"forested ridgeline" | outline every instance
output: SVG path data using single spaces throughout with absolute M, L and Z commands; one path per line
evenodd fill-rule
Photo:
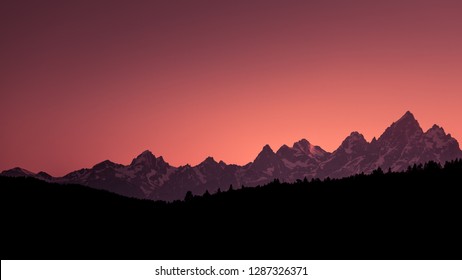
M 179 259 L 226 259 L 230 258 L 253 259 L 444 259 L 461 258 L 461 232 L 459 228 L 462 211 L 462 159 L 441 165 L 433 162 L 408 168 L 406 172 L 391 172 L 378 169 L 368 176 L 362 174 L 342 179 L 302 180 L 292 183 L 282 183 L 277 180 L 265 186 L 252 188 L 228 186 L 213 194 L 207 192 L 202 196 L 185 195 L 185 200 L 171 203 L 132 199 L 82 186 L 53 184 L 31 178 L 0 177 L 2 217 L 2 259 Z

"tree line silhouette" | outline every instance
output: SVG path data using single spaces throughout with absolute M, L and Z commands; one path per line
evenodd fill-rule
M 196 196 L 186 192 L 184 201 L 166 202 L 134 199 L 78 185 L 60 185 L 29 178 L 0 177 L 2 208 L 2 259 L 61 259 L 197 259 L 231 259 L 437 259 L 461 259 L 460 225 L 462 190 L 462 159 L 441 164 L 433 162 L 411 166 L 404 172 L 383 171 L 379 168 L 370 174 L 361 174 L 341 179 L 303 179 L 289 184 L 276 180 L 264 186 L 238 188 L 231 186 L 212 194 L 207 191 L 201 196 Z

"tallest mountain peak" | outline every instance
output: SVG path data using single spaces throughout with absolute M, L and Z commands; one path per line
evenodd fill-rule
M 417 121 L 413 114 L 409 111 L 406 111 L 402 117 L 394 123 L 417 123 Z
M 388 147 L 389 145 L 396 146 L 405 146 L 409 144 L 413 146 L 417 145 L 416 142 L 423 133 L 423 131 L 418 122 L 410 111 L 407 111 L 399 120 L 395 122 L 389 127 L 385 131 L 379 138 L 378 141 L 382 144 L 386 142 L 386 146 L 391 149 L 392 146 Z
M 410 111 L 406 111 L 406 113 L 397 121 L 400 122 L 409 122 L 409 121 L 413 122 L 417 122 L 414 116 Z
M 410 111 L 407 111 L 402 117 L 391 125 L 393 128 L 401 130 L 405 129 L 408 130 L 408 129 L 418 131 L 422 131 L 420 125 L 414 116 Z

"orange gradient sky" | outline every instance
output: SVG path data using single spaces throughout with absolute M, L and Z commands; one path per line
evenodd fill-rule
M 224 1 L 71 1 L 45 1 L 6 1 L 0 12 L 0 122 L 2 129 L 0 137 L 0 170 L 20 166 L 35 172 L 42 170 L 56 176 L 84 167 L 90 167 L 105 159 L 124 164 L 147 148 L 173 165 L 197 164 L 209 156 L 230 163 L 244 164 L 253 160 L 264 145 L 269 144 L 275 150 L 283 144 L 290 144 L 303 138 L 330 151 L 334 151 L 351 131 L 360 131 L 369 141 L 410 109 L 425 130 L 437 123 L 458 140 L 462 140 L 462 1 L 456 1 Z

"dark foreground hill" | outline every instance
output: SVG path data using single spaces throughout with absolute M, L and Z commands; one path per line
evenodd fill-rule
M 197 259 L 227 259 L 231 258 L 248 259 L 446 259 L 461 259 L 461 244 L 462 160 L 447 162 L 443 168 L 432 161 L 424 166 L 415 166 L 402 173 L 375 171 L 370 175 L 359 175 L 337 180 L 304 180 L 291 184 L 274 182 L 262 187 L 228 190 L 211 195 L 207 193 L 201 197 L 188 196 L 185 202 L 168 203 L 133 199 L 77 185 L 57 185 L 31 178 L 0 177 L 2 217 L 1 259 Z

